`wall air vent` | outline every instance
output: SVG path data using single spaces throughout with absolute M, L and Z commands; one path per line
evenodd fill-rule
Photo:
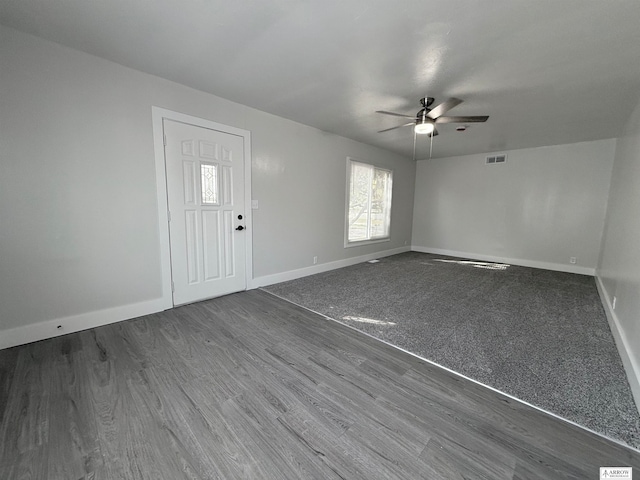
M 500 155 L 496 155 L 488 156 L 487 155 L 485 164 L 496 164 L 505 163 L 507 158 L 506 154 L 498 154 Z

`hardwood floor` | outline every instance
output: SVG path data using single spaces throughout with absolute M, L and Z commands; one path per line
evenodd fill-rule
M 507 479 L 597 479 L 600 466 L 631 466 L 640 473 L 640 453 L 548 415 L 425 362 L 353 330 L 278 299 L 268 293 L 254 290 L 88 331 L 0 351 L 0 479 L 121 479 L 350 478 Z

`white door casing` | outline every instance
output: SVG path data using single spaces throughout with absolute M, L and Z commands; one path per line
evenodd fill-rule
M 249 132 L 154 107 L 154 137 L 156 141 L 156 170 L 158 174 L 158 190 L 160 221 L 164 214 L 169 226 L 165 234 L 161 234 L 161 247 L 163 251 L 163 278 L 170 283 L 170 288 L 163 288 L 163 297 L 174 306 L 214 297 L 246 289 L 251 273 L 251 256 L 250 217 L 249 203 L 250 171 L 247 167 L 250 144 Z M 160 160 L 158 140 L 165 144 Z M 163 211 L 162 196 L 167 209 Z

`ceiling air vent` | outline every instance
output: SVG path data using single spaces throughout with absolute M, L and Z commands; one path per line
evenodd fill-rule
M 496 164 L 505 163 L 507 158 L 506 154 L 502 154 L 498 155 L 488 156 L 487 155 L 485 164 Z

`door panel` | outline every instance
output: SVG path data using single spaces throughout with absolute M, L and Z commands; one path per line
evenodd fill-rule
M 244 154 L 242 137 L 227 133 L 164 119 L 166 174 L 168 195 L 173 301 L 175 306 L 246 289 L 245 277 L 245 235 L 246 230 L 244 206 Z M 243 226 L 245 229 L 237 230 L 236 227 Z

